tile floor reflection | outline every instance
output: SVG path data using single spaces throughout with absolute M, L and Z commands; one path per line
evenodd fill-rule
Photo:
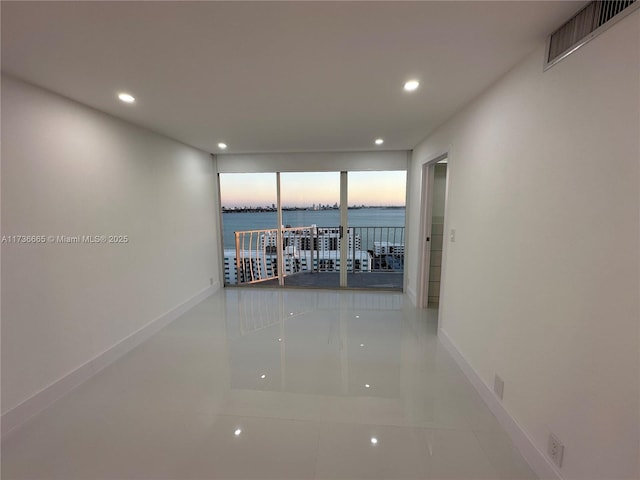
M 413 309 L 402 294 L 237 288 L 221 290 L 8 436 L 2 444 L 2 479 L 126 479 L 303 478 L 529 479 L 535 476 L 437 339 L 437 311 Z

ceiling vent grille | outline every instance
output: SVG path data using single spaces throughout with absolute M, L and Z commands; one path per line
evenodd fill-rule
M 597 0 L 591 2 L 551 35 L 548 39 L 546 57 L 545 70 L 564 58 L 595 37 L 640 6 L 640 2 L 633 0 Z

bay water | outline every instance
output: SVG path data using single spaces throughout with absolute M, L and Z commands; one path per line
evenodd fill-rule
M 277 216 L 276 212 L 223 212 L 222 217 L 223 227 L 224 249 L 235 249 L 235 231 L 242 231 L 277 228 Z M 405 227 L 405 208 L 372 207 L 367 208 L 348 209 L 348 220 L 349 226 L 358 227 Z M 319 227 L 337 227 L 340 223 L 340 210 L 291 210 L 283 211 L 283 222 L 284 226 L 303 227 L 315 224 Z

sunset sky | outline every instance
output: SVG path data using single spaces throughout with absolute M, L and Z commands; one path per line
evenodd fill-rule
M 405 206 L 406 171 L 385 171 L 383 172 L 349 172 L 348 205 L 401 206 Z M 281 173 L 282 202 L 284 207 L 295 206 L 307 207 L 311 205 L 340 203 L 340 172 L 321 172 L 319 173 Z M 276 173 L 260 173 L 258 174 L 220 174 L 220 178 L 222 205 L 226 207 L 267 206 L 276 203 Z

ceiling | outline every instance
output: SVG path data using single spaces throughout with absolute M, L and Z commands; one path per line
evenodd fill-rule
M 386 149 L 409 149 L 518 62 L 585 2 L 231 2 L 2 2 L 2 71 L 209 152 L 218 152 L 217 143 L 224 140 L 233 153 L 339 151 Z M 401 86 L 411 77 L 421 81 L 418 91 L 406 93 Z M 131 92 L 138 100 L 130 106 L 115 97 L 121 91 Z M 381 136 L 386 142 L 377 148 L 372 141 Z

